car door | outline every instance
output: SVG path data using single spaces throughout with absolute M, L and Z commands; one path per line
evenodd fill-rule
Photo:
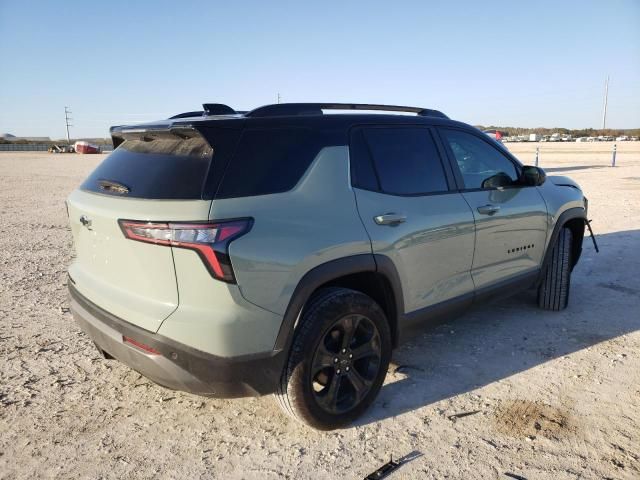
M 350 155 L 352 168 L 352 178 L 359 214 L 370 237 L 374 254 L 387 256 L 394 264 L 401 280 L 405 313 L 413 312 L 474 291 L 470 273 L 474 242 L 474 218 L 467 203 L 459 192 L 452 190 L 454 174 L 442 158 L 430 127 L 412 126 L 368 126 L 354 128 L 351 133 Z
M 482 289 L 502 280 L 523 274 L 534 272 L 539 268 L 543 256 L 548 224 L 546 204 L 535 186 L 526 186 L 520 181 L 521 166 L 489 138 L 485 138 L 482 134 L 454 128 L 438 128 L 439 133 L 448 152 L 455 175 L 463 196 L 471 208 L 476 222 L 476 238 L 472 274 L 476 289 Z

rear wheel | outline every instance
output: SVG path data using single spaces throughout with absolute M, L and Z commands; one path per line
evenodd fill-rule
M 558 311 L 567 308 L 570 290 L 572 233 L 569 228 L 562 228 L 551 253 L 551 259 L 544 274 L 543 280 L 538 290 L 538 303 L 539 307 L 549 310 Z
M 280 405 L 288 415 L 317 429 L 328 430 L 345 426 L 363 413 L 376 397 L 385 378 L 391 354 L 391 335 L 385 315 L 377 303 L 363 293 L 341 288 L 332 288 L 320 291 L 313 299 L 303 315 L 293 343 L 288 363 L 282 376 L 277 396 Z

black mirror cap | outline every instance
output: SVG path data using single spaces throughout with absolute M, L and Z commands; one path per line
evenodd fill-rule
M 525 184 L 531 186 L 539 186 L 545 183 L 546 177 L 546 173 L 542 168 L 534 166 L 523 166 L 523 179 Z

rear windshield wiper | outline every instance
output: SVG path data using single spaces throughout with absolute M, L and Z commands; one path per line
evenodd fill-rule
M 130 188 L 120 183 L 114 181 L 108 180 L 98 180 L 97 182 L 100 189 L 101 190 L 107 193 L 115 194 L 120 195 L 125 195 L 130 192 Z

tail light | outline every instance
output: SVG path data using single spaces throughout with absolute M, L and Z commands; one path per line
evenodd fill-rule
M 127 238 L 142 242 L 188 249 L 196 251 L 213 277 L 226 282 L 234 283 L 235 279 L 228 251 L 230 242 L 248 232 L 252 223 L 251 218 L 238 220 L 210 223 L 168 223 L 144 222 L 129 220 L 119 220 L 120 227 Z

